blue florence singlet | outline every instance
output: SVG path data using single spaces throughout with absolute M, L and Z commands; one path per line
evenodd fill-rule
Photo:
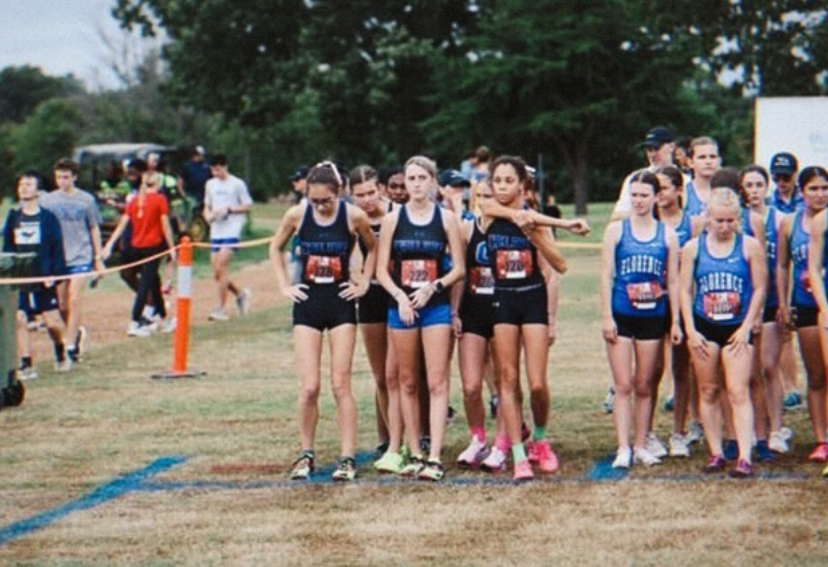
M 704 232 L 700 237 L 694 269 L 695 295 L 693 305 L 693 313 L 709 323 L 725 325 L 739 325 L 744 321 L 753 292 L 753 286 L 749 263 L 744 254 L 744 237 L 740 232 L 735 235 L 733 246 L 727 256 L 720 258 L 710 255 L 707 246 L 708 233 Z
M 657 222 L 655 236 L 647 241 L 638 240 L 633 234 L 630 219 L 625 219 L 622 223 L 622 232 L 615 249 L 615 272 L 612 289 L 612 310 L 614 314 L 636 317 L 657 317 L 667 314 L 666 277 L 668 249 L 664 222 Z
M 808 271 L 809 235 L 803 228 L 803 220 L 804 210 L 795 212 L 791 227 L 791 233 L 788 244 L 793 269 L 791 302 L 791 306 L 816 308 L 817 304 L 812 292 L 811 282 Z M 823 281 L 825 272 L 824 268 L 826 261 L 826 250 L 823 249 Z

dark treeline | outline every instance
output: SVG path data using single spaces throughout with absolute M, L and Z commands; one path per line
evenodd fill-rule
M 753 96 L 825 95 L 828 72 L 828 2 L 795 0 L 711 1 L 666 4 L 658 0 L 577 2 L 558 0 L 212 0 L 119 0 L 112 14 L 128 28 L 150 35 L 162 30 L 167 39 L 162 52 L 145 60 L 133 79 L 120 91 L 88 95 L 69 79 L 57 80 L 35 105 L 10 117 L 1 99 L 0 144 L 16 168 L 35 162 L 25 147 L 58 150 L 35 139 L 45 134 L 74 144 L 119 141 L 152 141 L 182 146 L 196 144 L 226 151 L 238 172 L 249 175 L 251 188 L 259 199 L 287 189 L 286 177 L 295 166 L 330 156 L 348 165 L 366 162 L 379 166 L 397 163 L 417 152 L 431 153 L 443 167 L 456 166 L 466 152 L 481 144 L 505 152 L 521 154 L 533 163 L 541 153 L 550 184 L 560 201 L 575 202 L 583 213 L 588 201 L 615 198 L 622 175 L 643 162 L 637 144 L 651 126 L 664 123 L 684 135 L 710 134 L 720 141 L 725 162 L 741 166 L 752 158 Z M 5 97 L 5 78 L 0 83 L 0 99 Z M 66 118 L 51 124 L 62 112 Z

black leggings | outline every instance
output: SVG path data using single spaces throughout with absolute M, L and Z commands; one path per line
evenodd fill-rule
M 148 302 L 153 305 L 156 314 L 163 318 L 167 316 L 161 289 L 161 280 L 159 274 L 160 257 L 155 259 L 140 266 L 140 273 L 137 290 L 132 312 L 132 321 L 141 321 L 144 308 Z M 167 247 L 164 243 L 155 247 L 131 249 L 130 260 L 135 261 L 140 261 L 165 251 Z

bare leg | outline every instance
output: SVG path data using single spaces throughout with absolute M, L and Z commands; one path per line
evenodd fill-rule
M 388 406 L 388 390 L 386 382 L 385 371 L 388 347 L 387 332 L 387 326 L 383 323 L 359 324 L 363 337 L 363 342 L 376 387 L 377 429 L 379 441 L 382 443 L 388 440 L 387 420 Z
M 633 377 L 632 373 L 633 345 L 632 340 L 626 337 L 618 337 L 615 343 L 606 342 L 607 354 L 613 378 L 615 391 L 615 407 L 612 415 L 616 431 L 618 449 L 625 449 L 630 447 L 629 438 L 632 419 L 632 405 Z
M 800 350 L 808 381 L 807 399 L 813 430 L 817 443 L 826 443 L 826 389 L 825 370 L 820 342 L 820 325 L 812 327 L 798 329 L 798 335 Z
M 505 428 L 512 445 L 521 444 L 521 424 L 522 418 L 518 391 L 519 377 L 520 329 L 517 325 L 501 324 L 496 324 L 492 343 L 497 379 L 500 386 L 500 403 L 499 414 L 503 415 Z
M 401 397 L 399 377 L 399 368 L 395 351 L 392 342 L 389 340 L 385 371 L 388 396 L 387 417 L 387 421 L 389 440 L 389 451 L 395 453 L 399 453 L 401 449 L 403 432 L 403 425 L 401 409 Z
M 530 403 L 533 421 L 536 428 L 546 428 L 548 424 L 551 401 L 550 393 L 546 376 L 549 348 L 548 325 L 531 324 L 522 326 L 521 333 L 523 344 L 526 354 L 524 359 L 530 392 Z
M 451 335 L 452 331 L 450 325 L 436 325 L 423 328 L 421 332 L 428 378 L 428 388 L 430 401 L 431 443 L 429 459 L 439 461 L 445 436 L 446 419 L 449 402 L 449 371 L 452 346 Z
M 721 352 L 725 380 L 728 396 L 732 409 L 733 423 L 739 448 L 739 459 L 751 463 L 751 458 L 754 417 L 753 407 L 751 403 L 750 386 L 752 361 L 754 356 L 753 348 L 750 344 L 737 352 L 733 346 L 727 345 Z
M 333 395 L 337 405 L 337 422 L 340 434 L 342 457 L 351 457 L 355 455 L 357 428 L 357 410 L 351 387 L 351 375 L 353 355 L 356 338 L 356 330 L 354 324 L 342 324 L 329 331 L 331 378 Z
M 720 394 L 722 387 L 722 382 L 719 370 L 720 347 L 711 341 L 707 342 L 708 357 L 704 359 L 691 352 L 691 359 L 696 379 L 698 384 L 701 419 L 705 430 L 705 436 L 711 455 L 722 455 L 722 424 L 723 420 L 720 399 Z
M 420 422 L 420 409 L 419 396 L 421 368 L 420 352 L 421 346 L 420 333 L 419 329 L 392 329 L 389 331 L 392 345 L 398 359 L 400 391 L 400 400 L 402 419 L 405 430 L 405 435 L 412 454 L 416 455 L 420 454 L 419 443 L 421 429 Z
M 779 362 L 783 341 L 783 330 L 777 322 L 763 324 L 761 348 L 761 357 L 762 371 L 766 386 L 766 401 L 770 426 L 770 431 L 779 431 L 783 424 L 783 410 L 784 388 L 779 370 Z
M 486 356 L 488 345 L 488 341 L 484 337 L 466 332 L 459 340 L 459 357 L 464 406 L 470 431 L 476 428 L 485 428 L 485 409 L 483 401 L 483 386 Z
M 689 353 L 685 342 L 672 348 L 673 353 L 672 358 L 673 378 L 674 384 L 673 390 L 674 396 L 674 433 L 683 434 L 686 429 L 687 419 L 691 395 L 691 383 Z
M 651 417 L 653 410 L 652 398 L 657 389 L 653 384 L 663 373 L 663 339 L 656 340 L 635 341 L 634 346 L 636 362 L 634 376 L 634 385 L 636 397 L 634 410 L 635 430 L 634 449 L 645 447 L 647 434 L 651 431 L 652 425 Z
M 315 434 L 319 416 L 318 401 L 320 390 L 320 361 L 323 336 L 321 332 L 313 328 L 297 324 L 294 328 L 294 345 L 296 364 L 300 382 L 300 387 L 298 400 L 300 435 L 300 440 L 303 450 L 314 448 Z

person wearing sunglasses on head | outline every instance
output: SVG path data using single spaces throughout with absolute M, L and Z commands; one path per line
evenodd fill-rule
M 798 160 L 793 154 L 786 152 L 780 152 L 773 156 L 770 163 L 770 173 L 775 186 L 770 198 L 770 205 L 780 212 L 788 214 L 804 209 L 804 200 L 801 190 L 797 187 L 796 180 L 798 169 Z

